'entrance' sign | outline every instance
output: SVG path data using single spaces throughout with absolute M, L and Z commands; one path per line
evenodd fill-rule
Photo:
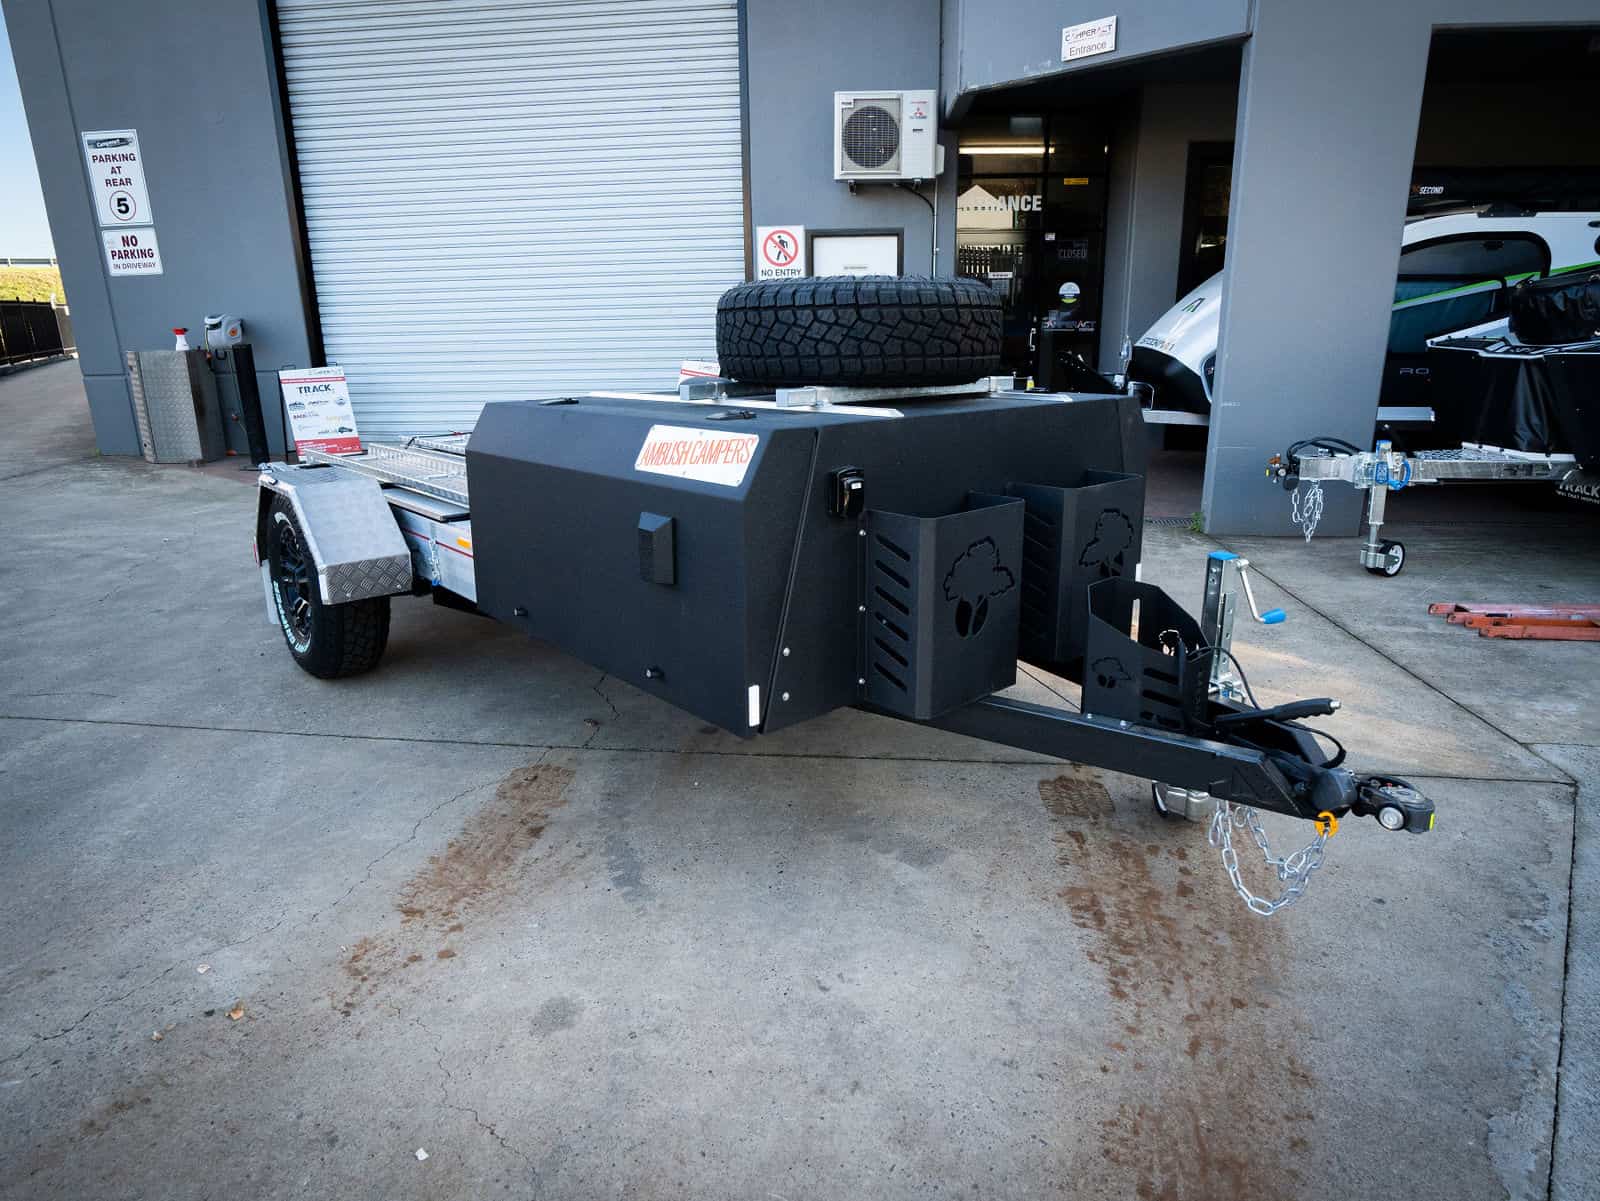
M 1117 18 L 1115 15 L 1064 28 L 1062 32 L 1061 61 L 1070 61 L 1112 52 L 1116 47 L 1116 30 Z

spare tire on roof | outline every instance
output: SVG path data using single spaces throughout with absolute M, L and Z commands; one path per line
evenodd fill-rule
M 717 344 L 721 373 L 730 379 L 779 385 L 829 384 L 859 386 L 964 384 L 1000 372 L 1001 302 L 993 288 L 980 280 L 874 276 L 841 276 L 746 283 L 728 290 L 720 299 L 717 312 Z

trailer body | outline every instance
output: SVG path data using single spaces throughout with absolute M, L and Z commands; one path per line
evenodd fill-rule
M 1075 563 L 1096 535 L 1093 520 L 1062 536 L 1034 512 L 1050 495 L 1106 483 L 1107 472 L 1134 480 L 1098 537 L 1120 541 L 1081 571 L 1085 579 L 1133 572 L 1138 559 L 1145 443 L 1136 401 L 1127 397 L 1004 394 L 909 400 L 894 406 L 807 408 L 677 405 L 639 398 L 579 397 L 563 403 L 494 404 L 487 407 L 465 452 L 472 493 L 478 607 L 736 735 L 770 732 L 863 701 L 924 720 L 1014 683 L 1023 625 L 1035 627 L 1060 585 L 1046 585 L 1038 559 L 1051 553 Z M 1063 642 L 1035 638 L 1042 660 Z M 1072 671 L 1072 664 L 1053 659 L 1041 665 Z

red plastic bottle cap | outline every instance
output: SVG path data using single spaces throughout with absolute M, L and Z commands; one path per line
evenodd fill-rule
M 171 331 L 176 335 L 186 334 L 188 328 L 184 327 L 174 327 Z

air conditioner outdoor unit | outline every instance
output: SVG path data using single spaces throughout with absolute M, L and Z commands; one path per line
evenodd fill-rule
M 835 92 L 835 180 L 853 181 L 931 180 L 938 176 L 941 156 L 937 140 L 936 92 L 930 90 L 906 91 Z

